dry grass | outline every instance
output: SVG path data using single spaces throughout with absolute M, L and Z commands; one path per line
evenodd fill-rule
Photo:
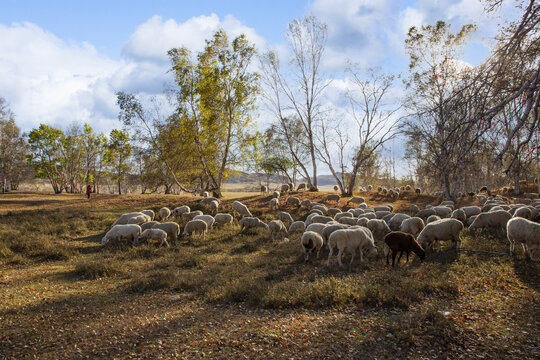
M 155 195 L 103 196 L 88 202 L 72 196 L 52 197 L 26 193 L 10 199 L 23 206 L 16 209 L 13 202 L 1 203 L 0 211 L 12 213 L 1 217 L 0 230 L 0 355 L 7 358 L 176 358 L 469 358 L 536 358 L 540 325 L 538 263 L 517 258 L 461 253 L 450 250 L 428 255 L 422 264 L 417 259 L 389 270 L 381 256 L 341 269 L 336 264 L 326 269 L 323 257 L 304 265 L 299 244 L 300 234 L 291 235 L 289 243 L 271 243 L 263 230 L 239 235 L 237 225 L 213 230 L 205 241 L 183 240 L 170 248 L 116 246 L 101 248 L 99 242 L 105 231 L 118 215 L 126 211 L 188 203 L 194 209 L 200 208 L 193 197 Z M 473 237 L 464 232 L 463 247 L 507 252 L 507 241 L 484 233 Z M 242 200 L 259 216 L 266 221 L 275 217 L 267 208 L 269 198 L 252 194 Z M 395 209 L 404 210 L 413 202 L 421 206 L 438 203 L 437 198 L 407 194 L 404 199 L 393 202 Z M 373 195 L 366 197 L 370 205 L 385 204 L 386 200 Z M 320 200 L 325 194 L 303 193 L 299 197 Z M 304 210 L 288 209 L 296 220 L 306 215 Z M 233 199 L 225 199 L 222 210 L 229 211 Z

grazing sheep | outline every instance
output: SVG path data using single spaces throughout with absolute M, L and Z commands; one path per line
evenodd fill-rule
M 153 221 L 155 217 L 155 212 L 153 210 L 149 209 L 145 210 L 143 210 L 140 212 L 150 217 L 150 221 Z
M 195 217 L 201 215 L 203 215 L 203 212 L 199 210 L 197 210 L 187 213 L 183 213 L 182 216 L 183 219 L 187 219 L 191 220 Z
M 159 210 L 160 218 L 162 221 L 168 219 L 168 218 L 171 214 L 171 210 L 166 207 L 164 207 Z
M 278 220 L 285 221 L 283 222 L 288 222 L 292 224 L 294 221 L 291 215 L 287 212 L 280 211 L 279 213 L 278 211 Z
M 246 229 L 254 228 L 258 227 L 262 227 L 267 230 L 269 230 L 269 226 L 259 219 L 255 217 L 244 217 L 239 221 L 240 227 L 240 232 L 242 232 Z
M 412 189 L 411 185 L 406 185 L 405 188 L 406 191 L 411 191 Z
M 217 224 L 223 225 L 227 224 L 232 225 L 233 221 L 233 216 L 229 214 L 223 213 L 219 213 L 214 216 L 215 222 Z
M 294 207 L 299 208 L 301 203 L 299 198 L 295 197 L 288 197 L 286 200 L 286 204 L 292 206 L 296 206 Z
M 137 246 L 142 241 L 149 243 L 149 240 L 156 240 L 160 241 L 160 248 L 164 244 L 168 247 L 170 246 L 169 245 L 167 241 L 167 233 L 164 231 L 160 229 L 155 228 L 157 229 L 151 228 L 153 229 L 147 229 L 142 232 L 138 237 L 136 241 Z
M 294 221 L 290 226 L 288 230 L 289 233 L 293 233 L 297 231 L 302 231 L 302 233 L 305 229 L 305 223 L 302 221 Z
M 329 236 L 334 232 L 338 230 L 351 228 L 349 227 L 351 226 L 344 224 L 334 224 L 330 225 L 327 225 L 319 232 L 322 236 L 325 244 L 327 244 Z
M 324 244 L 322 236 L 318 233 L 311 231 L 307 231 L 302 234 L 301 241 L 302 245 L 305 255 L 305 263 L 309 260 L 310 255 L 315 249 L 317 252 L 317 259 L 319 258 L 320 252 Z
M 312 218 L 311 219 L 311 223 L 321 223 L 325 224 L 333 220 L 331 217 L 319 215 L 317 215 Z
M 209 215 L 198 215 L 194 217 L 193 220 L 201 220 L 206 222 L 207 224 L 207 230 L 208 230 L 212 229 L 215 222 L 215 220 L 213 216 Z
M 320 223 L 315 223 L 313 224 L 309 224 L 311 225 L 307 226 L 305 231 L 312 231 L 321 234 L 322 237 L 323 231 L 328 225 Z
M 168 237 L 173 243 L 174 244 L 177 240 L 180 233 L 180 226 L 175 222 L 167 222 L 163 223 L 159 223 L 153 226 L 152 229 L 160 229 L 166 232 L 168 236 Z
M 133 221 L 132 219 L 136 218 L 137 220 L 142 219 L 140 220 L 145 219 L 145 221 L 141 221 L 138 223 L 142 223 L 146 222 L 151 221 L 150 217 L 140 212 L 136 212 L 132 213 L 129 213 L 123 214 L 113 223 L 111 227 L 117 225 L 123 225 L 128 224 L 130 220 Z
M 140 225 L 140 226 L 142 230 L 143 231 L 147 229 L 149 229 L 153 227 L 155 225 L 160 223 L 157 221 L 150 221 L 145 223 L 144 223 Z
M 346 211 L 350 213 L 353 214 L 353 217 L 357 217 L 364 213 L 364 209 L 356 208 L 358 209 L 350 209 Z
M 415 192 L 418 196 L 421 192 L 421 189 L 420 188 L 416 188 L 415 191 Z
M 346 251 L 352 254 L 350 264 L 352 264 L 355 254 L 358 250 L 361 264 L 363 261 L 363 256 L 364 252 L 375 256 L 377 255 L 377 250 L 375 246 L 373 237 L 368 228 L 357 227 L 359 228 L 353 228 L 338 230 L 334 232 L 330 235 L 328 240 L 329 254 L 327 264 L 327 266 L 330 266 L 330 261 L 334 248 L 338 247 L 338 262 L 340 266 L 343 266 L 341 259 L 344 252 Z
M 311 224 L 311 222 L 312 218 L 318 215 L 322 215 L 320 214 L 315 213 L 311 213 L 306 217 L 305 224 L 307 226 Z
M 429 246 L 430 248 L 435 243 L 440 251 L 440 246 L 439 241 L 444 240 L 452 240 L 455 244 L 455 248 L 460 248 L 461 244 L 460 233 L 463 229 L 464 225 L 459 220 L 450 218 L 446 218 L 427 224 L 420 233 L 417 239 L 418 242 L 424 249 Z
M 513 217 L 519 217 L 524 218 L 529 220 L 533 218 L 533 216 L 532 212 L 529 208 L 525 207 L 517 208 L 513 215 Z
M 409 254 L 412 250 L 421 260 L 425 260 L 425 252 L 412 234 L 398 231 L 393 231 L 385 236 L 384 243 L 384 255 L 386 256 L 386 260 L 387 266 L 389 263 L 389 250 L 393 251 L 392 252 L 392 268 L 395 264 L 395 258 L 398 252 L 400 252 L 397 262 L 398 264 L 404 252 L 406 252 L 406 263 L 409 259 Z
M 358 218 L 357 221 L 357 225 L 360 226 L 367 227 L 367 224 L 370 219 L 366 218 Z
M 492 212 L 484 213 L 479 214 L 468 228 L 470 233 L 474 234 L 476 230 L 481 229 L 491 228 L 500 231 L 500 230 L 505 231 L 507 222 L 512 218 L 511 214 L 509 212 L 502 210 Z
M 356 204 L 358 205 L 362 203 L 365 203 L 365 199 L 362 197 L 353 197 L 346 201 L 348 202 L 346 204 L 348 207 L 350 203 Z
M 315 210 L 313 209 L 319 210 L 325 214 L 327 213 L 328 209 L 327 210 L 326 206 L 318 204 L 313 205 L 312 203 L 311 208 L 311 210 Z
M 287 230 L 284 224 L 281 220 L 273 220 L 268 223 L 268 226 L 270 234 L 270 238 L 273 242 L 274 241 L 276 236 L 278 236 L 278 238 L 283 237 L 283 238 L 287 236 L 288 234 Z
M 204 191 L 201 193 L 201 197 L 202 196 L 205 198 L 209 197 L 209 193 L 208 191 Z
M 358 219 L 357 218 L 349 217 L 343 217 L 339 219 L 338 222 L 342 224 L 353 225 L 353 226 L 358 224 L 357 223 Z
M 432 208 L 436 213 L 436 215 L 442 218 L 447 218 L 451 216 L 452 212 L 452 208 L 445 206 L 436 206 Z
M 386 216 L 392 214 L 392 212 L 391 211 L 381 210 L 377 210 L 376 209 L 375 214 L 378 219 L 381 219 Z
M 274 191 L 272 197 L 275 198 L 279 198 L 281 194 L 280 193 L 279 191 Z
M 460 208 L 453 211 L 451 217 L 456 219 L 462 222 L 463 223 L 465 223 L 467 217 L 465 212 L 464 210 Z
M 371 231 L 375 239 L 379 241 L 383 241 L 384 237 L 391 231 L 387 224 L 383 220 L 379 219 L 372 219 L 367 222 L 367 223 L 366 227 Z
M 420 218 L 416 217 L 413 217 L 406 219 L 401 223 L 400 227 L 400 231 L 407 233 L 409 233 L 415 236 L 419 236 L 417 235 L 422 231 L 425 226 L 425 225 L 424 221 Z
M 140 226 L 135 224 L 122 224 L 120 225 L 114 225 L 105 235 L 102 239 L 101 245 L 105 245 L 111 241 L 116 241 L 127 240 L 134 243 L 142 231 Z
M 305 192 L 306 188 L 306 184 L 304 183 L 300 183 L 298 186 L 297 191 L 304 190 Z
M 527 219 L 516 217 L 508 221 L 507 226 L 507 235 L 510 245 L 510 254 L 513 255 L 516 241 L 522 243 L 525 258 L 527 255 L 529 255 L 531 261 L 534 260 L 531 246 L 536 246 L 537 248 L 540 243 L 540 224 L 534 222 Z
M 406 220 L 412 217 L 408 216 L 410 215 L 399 213 L 397 213 L 388 220 L 387 223 L 391 230 L 395 231 L 399 230 L 402 223 Z
M 306 199 L 301 201 L 301 207 L 306 207 L 304 208 L 309 209 L 311 206 L 311 201 L 308 199 Z
M 362 214 L 357 217 L 360 218 L 364 218 L 373 219 L 377 219 L 377 217 L 375 213 L 371 212 L 367 212 L 367 213 Z
M 172 210 L 171 215 L 174 216 L 180 216 L 185 213 L 189 213 L 191 210 L 189 206 L 185 205 L 176 208 Z
M 218 210 L 219 206 L 219 203 L 216 201 L 211 201 L 209 204 L 210 209 L 212 214 L 216 214 Z
M 199 203 L 202 205 L 209 206 L 210 202 L 215 201 L 219 203 L 220 205 L 221 201 L 215 197 L 207 197 L 205 198 L 200 200 Z
M 340 212 L 334 216 L 334 220 L 339 221 L 341 218 L 346 217 L 352 218 L 354 217 L 352 213 L 348 212 Z
M 411 204 L 409 210 L 411 213 L 415 214 L 419 212 L 420 210 L 418 206 L 414 204 Z
M 238 201 L 234 201 L 232 205 L 234 211 L 240 215 L 240 217 L 252 217 L 252 215 L 248 208 L 245 205 Z
M 441 219 L 439 216 L 435 215 L 432 215 L 427 218 L 426 223 L 427 224 L 437 221 Z
M 260 190 L 261 193 L 264 194 L 268 193 L 268 187 L 263 185 L 261 185 Z
M 389 221 L 397 214 L 391 213 L 386 215 L 382 218 L 383 222 L 384 220 L 388 225 Z
M 317 209 L 314 209 L 310 210 L 309 214 L 311 214 L 324 215 L 324 214 L 321 210 Z
M 279 208 L 279 199 L 277 198 L 272 198 L 269 203 L 270 209 L 271 211 L 276 210 Z
M 144 223 L 148 222 L 150 218 L 148 215 L 143 214 L 132 217 L 130 217 L 127 222 L 127 224 L 134 224 L 141 225 Z
M 281 186 L 281 193 L 283 194 L 287 194 L 287 193 L 290 189 L 289 185 L 288 184 L 284 184 L 282 185 Z
M 337 192 L 339 189 L 339 188 L 336 184 L 333 188 L 333 190 Z
M 196 233 L 199 233 L 199 240 L 201 240 L 201 236 L 203 241 L 205 240 L 205 236 L 208 229 L 207 224 L 205 221 L 197 219 L 198 220 L 192 220 L 188 222 L 184 228 L 184 230 L 182 233 L 182 237 L 189 235 L 192 235 Z
M 392 212 L 393 208 L 391 206 L 387 205 L 383 205 L 374 207 L 375 212 L 379 211 L 383 211 Z
M 337 194 L 328 194 L 320 201 L 323 203 L 330 201 L 335 201 L 336 205 L 336 207 L 339 202 L 341 197 Z

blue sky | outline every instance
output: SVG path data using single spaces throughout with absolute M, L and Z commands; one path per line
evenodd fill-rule
M 285 58 L 287 50 L 284 39 L 287 24 L 294 19 L 313 14 L 328 25 L 328 41 L 322 68 L 333 80 L 327 91 L 327 104 L 345 113 L 342 93 L 351 84 L 343 70 L 350 61 L 363 69 L 378 67 L 396 74 L 406 72 L 408 60 L 403 45 L 408 28 L 413 25 L 432 24 L 438 20 L 449 22 L 456 29 L 467 22 L 479 26 L 466 49 L 463 60 L 473 65 L 479 64 L 489 51 L 489 47 L 500 23 L 515 16 L 512 1 L 508 1 L 497 14 L 486 15 L 479 0 L 347 0 L 277 1 L 117 1 L 2 0 L 0 15 L 0 96 L 6 99 L 23 131 L 28 131 L 42 123 L 65 128 L 72 123 L 90 123 L 96 130 L 108 132 L 118 126 L 115 91 L 127 91 L 139 94 L 143 97 L 156 96 L 163 99 L 163 89 L 171 82 L 166 51 L 172 47 L 186 46 L 197 52 L 217 29 L 224 28 L 232 37 L 244 32 L 262 53 L 271 46 Z M 259 129 L 264 129 L 272 117 L 260 108 Z M 402 89 L 396 83 L 396 100 Z

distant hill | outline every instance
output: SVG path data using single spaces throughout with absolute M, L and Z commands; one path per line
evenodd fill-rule
M 230 176 L 225 183 L 235 184 L 244 183 L 250 183 L 257 182 L 258 178 L 257 174 L 239 171 L 234 175 Z M 337 185 L 336 181 L 332 175 L 318 175 L 317 178 L 317 183 L 322 186 L 329 185 Z M 279 176 L 270 176 L 270 182 L 275 183 L 283 183 L 287 182 L 287 180 Z M 261 179 L 263 183 L 266 182 L 266 177 L 262 175 Z M 297 183 L 305 182 L 305 179 L 301 178 L 303 179 L 297 181 Z

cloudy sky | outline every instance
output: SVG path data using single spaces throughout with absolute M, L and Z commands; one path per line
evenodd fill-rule
M 0 15 L 0 96 L 6 99 L 23 131 L 28 131 L 42 123 L 63 127 L 75 122 L 89 122 L 95 129 L 107 132 L 118 125 L 114 93 L 121 90 L 146 95 L 161 94 L 171 79 L 166 51 L 173 47 L 187 46 L 196 52 L 203 48 L 205 40 L 222 27 L 232 36 L 245 32 L 262 53 L 268 47 L 285 50 L 284 35 L 289 21 L 312 14 L 328 24 L 329 36 L 323 69 L 336 78 L 328 92 L 328 101 L 340 103 L 341 91 L 348 84 L 342 72 L 348 60 L 364 68 L 378 66 L 395 74 L 406 72 L 408 59 L 402 46 L 409 26 L 433 23 L 438 20 L 448 21 L 457 29 L 461 24 L 474 23 L 478 28 L 464 54 L 463 60 L 476 65 L 487 55 L 498 25 L 516 14 L 511 1 L 497 14 L 486 15 L 478 0 L 395 0 L 235 1 L 167 1 L 117 0 L 113 1 L 29 0 L 3 0 Z M 261 130 L 269 117 L 263 113 L 258 124 Z

